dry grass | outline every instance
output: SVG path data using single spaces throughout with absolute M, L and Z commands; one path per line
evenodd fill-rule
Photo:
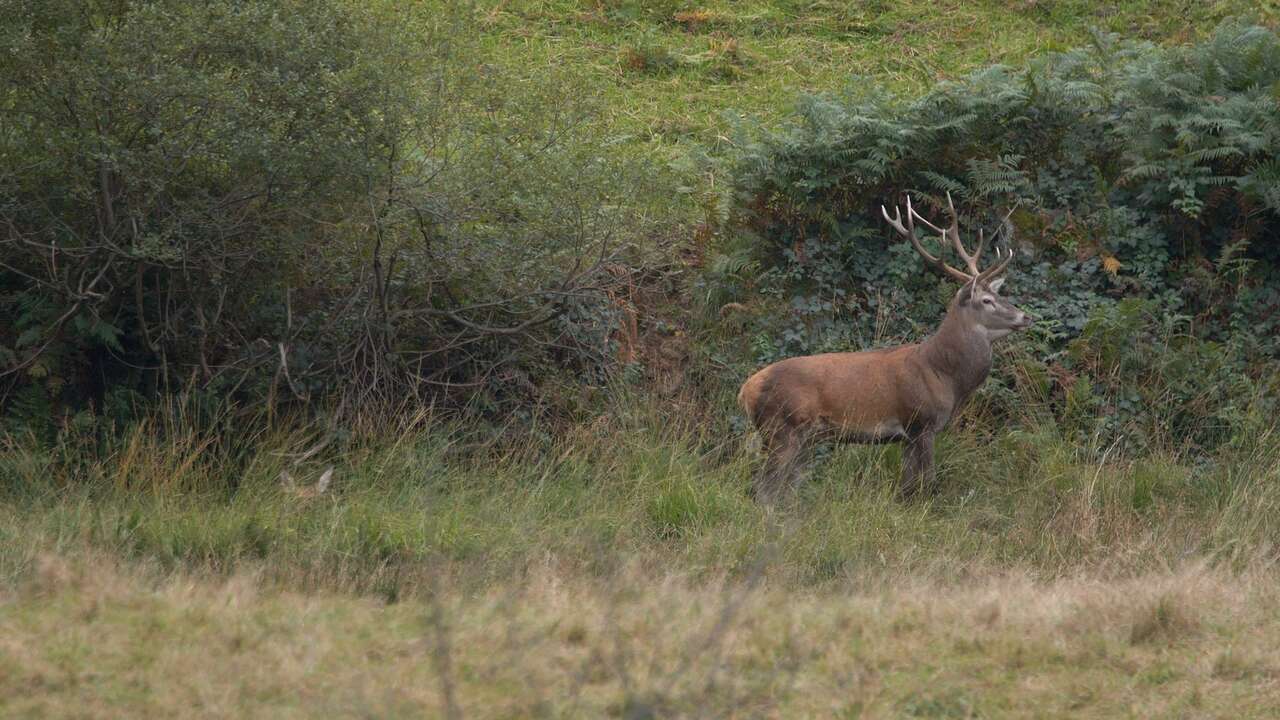
M 1280 664 L 1271 641 L 1280 631 L 1277 575 L 1262 570 L 1237 577 L 1198 566 L 1116 581 L 1080 576 L 1042 584 L 1018 575 L 994 575 L 954 584 L 921 577 L 800 592 L 780 584 L 690 580 L 661 570 L 630 569 L 604 580 L 567 574 L 552 561 L 474 595 L 454 588 L 446 571 L 433 598 L 386 604 L 372 599 L 274 590 L 251 571 L 220 577 L 158 573 L 91 555 L 45 555 L 28 577 L 0 598 L 0 715 L 33 717 L 604 717 L 1274 717 L 1280 710 Z

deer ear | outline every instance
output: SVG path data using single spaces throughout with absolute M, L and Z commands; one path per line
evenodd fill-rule
M 958 294 L 958 299 L 961 304 L 969 303 L 976 288 L 976 280 L 973 280 L 964 284 L 961 288 Z
M 999 290 L 1005 282 L 1005 278 L 997 278 L 988 285 L 989 290 L 993 293 L 998 294 Z

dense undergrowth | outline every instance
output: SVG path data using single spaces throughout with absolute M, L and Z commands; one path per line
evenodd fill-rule
M 473 7 L 458 4 L 332 2 L 96 3 L 6 1 L 0 8 L 0 118 L 0 399 L 7 422 L 51 435 L 62 418 L 84 412 L 123 419 L 146 398 L 192 386 L 212 395 L 296 406 L 342 398 L 330 406 L 354 414 L 412 399 L 483 411 L 534 413 L 572 383 L 564 371 L 598 382 L 612 356 L 609 341 L 629 279 L 639 266 L 662 265 L 670 228 L 680 222 L 648 187 L 670 185 L 665 167 L 611 150 L 612 141 L 593 120 L 599 106 L 568 71 L 516 72 L 485 63 Z

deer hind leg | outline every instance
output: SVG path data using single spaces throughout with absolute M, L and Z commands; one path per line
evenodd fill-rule
M 936 480 L 933 458 L 933 447 L 934 435 L 931 431 L 910 437 L 904 445 L 902 475 L 898 494 L 904 499 L 912 498 L 923 489 L 933 490 Z
M 783 424 L 765 434 L 766 461 L 756 476 L 754 486 L 756 499 L 762 502 L 772 503 L 780 499 L 792 490 L 796 482 L 803 464 L 804 452 L 807 445 L 807 434 L 804 428 Z

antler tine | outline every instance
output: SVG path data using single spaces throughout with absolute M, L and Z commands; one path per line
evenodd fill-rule
M 895 216 L 890 217 L 885 206 L 881 206 L 882 216 L 898 233 L 907 237 L 913 246 L 931 268 L 962 283 L 974 281 L 986 283 L 1006 270 L 1015 253 L 1012 248 L 1013 227 L 1008 220 L 1016 209 L 1017 203 L 1005 213 L 998 228 L 993 234 L 1005 247 L 996 247 L 996 264 L 985 270 L 980 269 L 979 262 L 985 250 L 987 240 L 985 229 L 979 228 L 976 252 L 969 253 L 960 239 L 959 228 L 959 216 L 950 193 L 946 192 L 947 206 L 952 222 L 947 229 L 940 228 L 916 212 L 912 204 L 910 195 L 906 194 L 907 215 L 904 227 L 901 210 L 895 206 Z M 939 234 L 944 251 L 948 241 L 965 262 L 970 272 L 963 271 L 949 265 L 939 257 L 928 252 L 916 237 L 914 224 L 917 220 Z
M 948 231 L 950 239 L 955 249 L 964 261 L 972 275 L 981 276 L 982 272 L 977 264 L 981 256 L 985 242 L 981 235 L 979 245 L 976 253 L 972 254 L 966 251 L 960 238 L 959 229 L 959 218 L 949 191 L 946 194 L 949 212 L 952 218 L 952 224 Z
M 965 283 L 972 281 L 976 275 L 970 275 L 949 265 L 939 258 L 929 253 L 915 236 L 913 219 L 919 219 L 930 227 L 942 233 L 945 241 L 945 233 L 917 214 L 912 207 L 910 196 L 907 194 L 907 225 L 903 227 L 901 212 L 899 208 L 895 205 L 895 218 L 890 218 L 884 205 L 882 205 L 882 214 L 887 222 L 900 234 L 906 236 L 912 245 L 930 267 L 942 274 L 946 275 L 960 282 Z
M 909 218 L 914 217 L 914 219 L 918 220 L 931 229 L 944 237 L 944 240 L 948 239 L 948 231 L 941 228 L 935 225 L 927 219 L 915 212 L 911 205 L 909 194 L 907 197 L 907 202 Z
M 1000 251 L 997 247 L 997 265 L 983 272 L 981 280 L 987 281 L 1001 274 L 1008 266 L 1014 255 L 1012 247 L 1013 227 L 1009 220 L 1017 205 L 1016 205 L 1003 216 L 998 232 L 1003 234 L 1003 240 L 1008 256 L 1000 261 Z
M 985 283 L 999 275 L 1005 270 L 1014 257 L 1014 253 L 1011 247 L 1004 250 L 1009 254 L 995 265 L 983 272 L 978 279 L 979 284 Z M 999 260 L 1001 253 L 999 248 L 996 249 L 997 259 Z
M 882 214 L 885 220 L 901 234 L 906 235 L 908 234 L 908 230 L 902 225 L 900 211 L 895 205 L 895 217 L 891 219 L 887 212 L 887 208 L 882 204 Z

